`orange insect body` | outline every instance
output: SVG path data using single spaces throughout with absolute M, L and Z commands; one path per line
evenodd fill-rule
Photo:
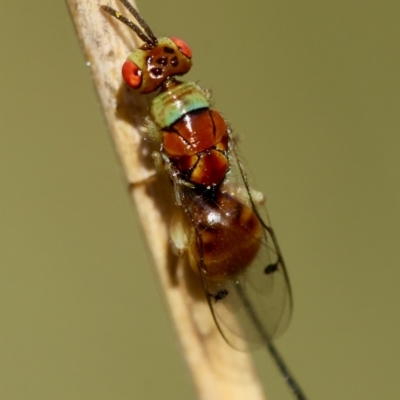
M 210 93 L 194 83 L 180 81 L 176 77 L 189 71 L 192 64 L 192 53 L 189 47 L 183 40 L 173 37 L 157 38 L 133 6 L 126 0 L 120 0 L 136 19 L 140 27 L 110 7 L 104 5 L 102 9 L 133 29 L 145 44 L 128 56 L 122 68 L 122 76 L 129 87 L 142 94 L 158 91 L 151 101 L 149 116 L 146 121 L 149 136 L 161 145 L 154 159 L 165 171 L 173 186 L 177 204 L 180 210 L 177 226 L 183 228 L 183 235 L 172 233 L 173 239 L 179 238 L 182 243 L 175 243 L 177 249 L 187 250 L 191 263 L 199 273 L 213 314 L 219 328 L 226 340 L 236 348 L 253 347 L 261 343 L 268 343 L 286 328 L 291 314 L 291 299 L 290 288 L 284 264 L 272 228 L 262 220 L 254 197 L 242 167 L 238 161 L 229 125 L 219 112 L 210 106 Z M 234 319 L 227 310 L 242 310 Z M 236 318 L 240 320 L 242 327 L 238 328 Z
M 218 193 L 214 201 L 210 201 L 201 197 L 194 199 L 191 211 L 197 231 L 193 231 L 191 238 L 194 260 L 197 265 L 202 265 L 204 277 L 208 283 L 222 282 L 228 278 L 233 278 L 243 272 L 251 263 L 260 249 L 263 227 L 253 210 L 227 193 Z M 202 246 L 195 245 L 199 239 Z
M 137 25 L 110 7 L 102 5 L 102 9 L 130 27 L 146 43 L 128 57 L 122 68 L 122 75 L 127 85 L 139 93 L 146 94 L 158 90 L 158 94 L 151 100 L 150 117 L 146 120 L 148 136 L 160 144 L 159 151 L 154 154 L 155 163 L 164 169 L 173 186 L 177 205 L 180 211 L 179 218 L 173 218 L 171 236 L 177 250 L 187 250 L 190 263 L 200 275 L 215 322 L 226 341 L 239 350 L 264 345 L 269 351 L 297 400 L 307 400 L 271 341 L 285 330 L 289 322 L 292 308 L 291 292 L 288 277 L 276 238 L 265 214 L 262 220 L 260 206 L 262 197 L 249 187 L 249 182 L 241 164 L 238 160 L 230 128 L 219 112 L 210 107 L 210 94 L 194 83 L 178 81 L 176 77 L 189 71 L 192 64 L 192 52 L 184 41 L 175 37 L 157 38 L 135 8 L 126 0 L 120 0 L 136 19 Z
M 224 178 L 228 170 L 229 165 L 226 153 L 228 149 L 228 142 L 229 138 L 226 123 L 217 111 L 206 108 L 200 108 L 185 115 L 170 126 L 163 129 L 162 142 L 163 146 L 163 150 L 181 173 L 183 177 L 193 183 L 207 186 L 219 184 Z

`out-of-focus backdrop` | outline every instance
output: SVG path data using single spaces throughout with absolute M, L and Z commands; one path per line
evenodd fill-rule
M 400 3 L 395 1 L 266 2 L 254 0 L 225 2 L 220 0 L 195 2 L 146 0 L 139 3 L 141 12 L 157 34 L 181 37 L 191 45 L 195 64 L 190 78 L 213 90 L 215 102 L 241 139 L 241 148 L 260 190 L 267 194 L 268 209 L 288 265 L 296 305 L 291 325 L 277 345 L 311 400 L 368 400 L 400 398 L 400 321 L 400 109 Z M 9 400 L 192 399 L 196 397 L 178 345 L 126 187 L 66 5 L 53 0 L 23 1 L 8 2 L 0 14 L 1 59 L 0 68 L 0 188 L 0 398 Z M 270 400 L 292 398 L 267 354 L 258 351 L 256 361 Z

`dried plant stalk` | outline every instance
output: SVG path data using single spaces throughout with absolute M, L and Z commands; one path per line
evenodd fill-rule
M 147 111 L 148 101 L 145 96 L 138 96 L 128 92 L 121 83 L 121 65 L 138 40 L 125 26 L 105 16 L 100 10 L 101 0 L 67 0 L 68 5 L 86 56 L 113 139 L 135 202 L 142 225 L 179 338 L 198 393 L 198 398 L 206 400 L 265 399 L 251 360 L 248 354 L 233 350 L 224 342 L 213 320 L 200 283 L 200 279 L 187 269 L 185 260 L 174 257 L 169 249 L 168 220 L 166 216 L 171 215 L 172 203 L 171 189 L 165 181 L 165 177 L 156 177 L 149 155 L 149 151 L 140 134 L 140 119 Z M 112 5 L 118 9 L 118 4 Z

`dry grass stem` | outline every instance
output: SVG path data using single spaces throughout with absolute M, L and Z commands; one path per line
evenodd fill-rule
M 150 151 L 139 131 L 142 116 L 146 113 L 148 102 L 145 96 L 136 96 L 128 92 L 121 83 L 121 65 L 138 41 L 126 26 L 104 15 L 99 8 L 101 0 L 67 0 L 68 5 L 86 56 L 100 100 L 107 121 L 139 214 L 143 228 L 180 341 L 184 354 L 195 384 L 199 399 L 208 400 L 238 400 L 249 399 L 256 400 L 265 399 L 249 355 L 232 349 L 223 340 L 216 327 L 209 310 L 199 280 L 193 273 L 185 268 L 185 261 L 172 256 L 169 245 L 168 223 L 173 206 L 171 189 L 163 177 L 156 176 L 151 162 Z M 116 1 L 112 6 L 118 8 Z

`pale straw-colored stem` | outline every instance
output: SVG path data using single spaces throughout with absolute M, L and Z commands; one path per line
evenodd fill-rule
M 149 100 L 144 96 L 135 95 L 127 90 L 121 81 L 121 66 L 126 57 L 138 44 L 138 40 L 127 27 L 100 11 L 101 0 L 66 0 L 89 65 L 102 107 L 127 179 L 158 274 L 160 282 L 176 328 L 184 354 L 195 384 L 199 399 L 206 400 L 260 400 L 265 398 L 249 355 L 230 348 L 221 337 L 212 318 L 198 277 L 186 267 L 184 259 L 179 259 L 172 254 L 169 244 L 168 224 L 173 206 L 171 187 L 164 176 L 156 176 L 150 155 L 151 151 L 148 144 L 140 135 L 141 120 L 146 113 Z M 107 4 L 120 9 L 117 0 L 112 4 L 107 0 Z

